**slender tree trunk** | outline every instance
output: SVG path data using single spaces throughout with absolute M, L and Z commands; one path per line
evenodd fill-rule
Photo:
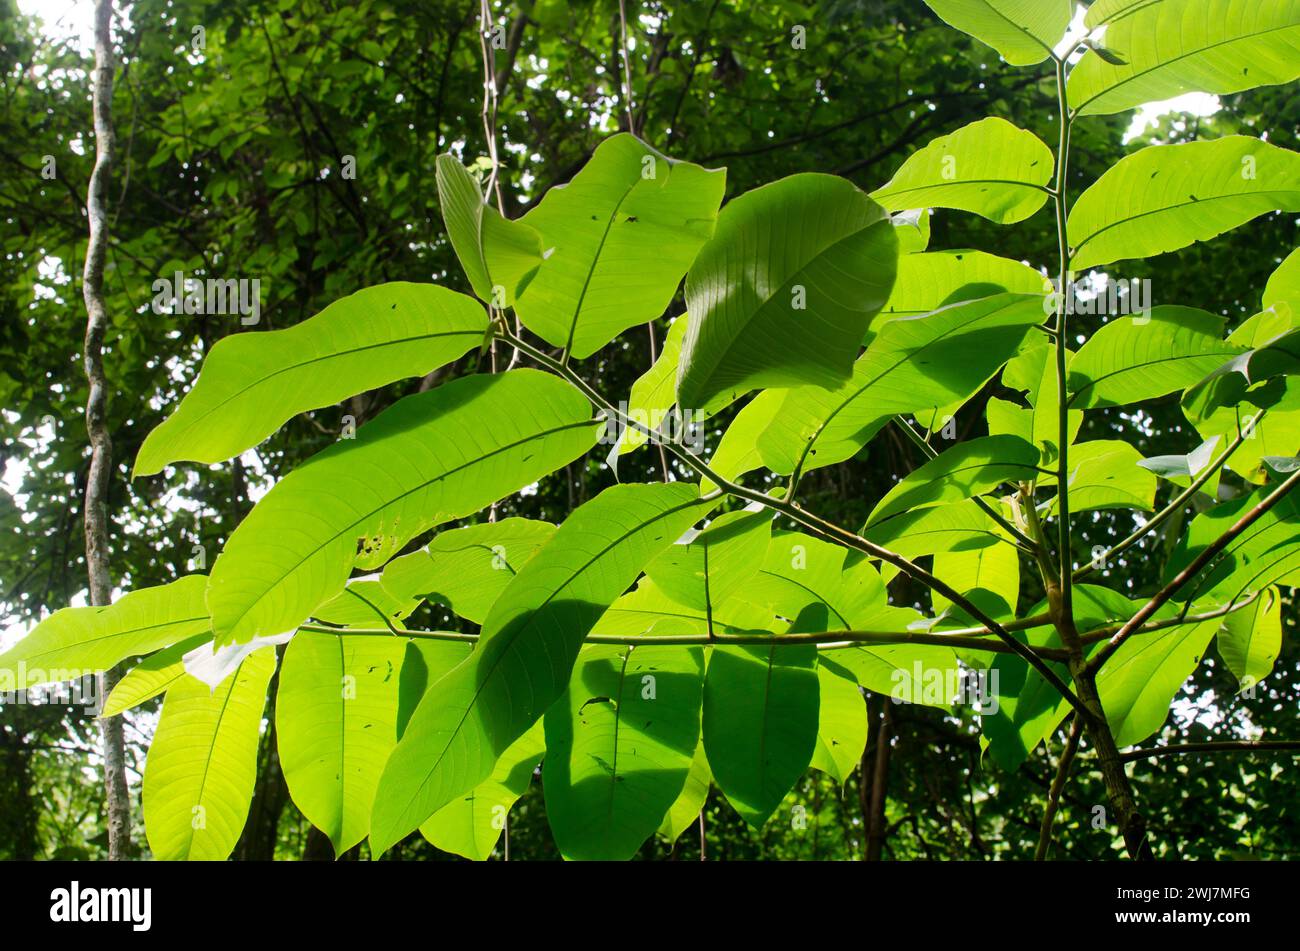
M 869 728 L 876 731 L 871 777 L 866 806 L 867 844 L 864 859 L 868 861 L 881 861 L 887 830 L 885 816 L 888 773 L 891 748 L 890 744 L 892 729 L 889 698 L 871 695 Z M 865 751 L 862 766 L 864 774 L 868 764 Z
M 107 494 L 112 467 L 112 447 L 107 425 L 107 390 L 102 355 L 107 319 L 103 290 L 103 277 L 106 254 L 108 219 L 105 200 L 115 152 L 111 105 L 114 67 L 111 36 L 112 0 L 95 0 L 95 62 L 93 92 L 93 112 L 96 158 L 87 193 L 89 237 L 83 275 L 83 293 L 88 316 L 84 350 L 84 366 L 88 384 L 86 423 L 92 453 L 84 503 L 84 527 L 90 603 L 98 607 L 109 604 L 111 596 Z M 125 859 L 129 846 L 129 800 L 126 780 L 123 726 L 120 716 L 101 720 L 105 791 L 110 860 Z M 99 694 L 101 701 L 117 682 L 116 670 L 102 673 Z

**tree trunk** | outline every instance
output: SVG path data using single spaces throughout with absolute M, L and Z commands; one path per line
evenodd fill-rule
M 96 607 L 110 604 L 112 583 L 109 566 L 109 540 L 107 495 L 112 466 L 112 447 L 107 425 L 107 390 L 102 355 L 107 319 L 103 290 L 108 221 L 105 198 L 115 153 L 111 108 L 114 67 L 111 34 L 112 0 L 95 0 L 95 62 L 93 92 L 93 117 L 96 157 L 88 187 L 87 204 L 89 235 L 83 275 L 83 294 L 88 315 L 83 358 L 88 387 L 86 422 L 91 451 L 84 506 L 84 529 L 90 603 Z M 105 792 L 110 860 L 125 859 L 129 848 L 130 814 L 126 778 L 123 727 L 120 716 L 101 720 Z M 98 695 L 102 700 L 118 681 L 116 669 L 101 673 Z

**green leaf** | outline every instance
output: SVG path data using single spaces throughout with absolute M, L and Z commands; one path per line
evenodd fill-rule
M 183 658 L 187 652 L 211 640 L 209 634 L 200 634 L 150 655 L 130 670 L 114 687 L 100 715 L 106 718 L 135 707 L 163 693 L 175 682 L 186 675 Z
M 829 388 L 848 379 L 866 330 L 893 290 L 899 247 L 892 223 L 881 207 L 847 180 L 829 175 L 801 173 L 753 190 L 731 201 L 720 215 L 716 233 L 693 264 L 686 285 L 689 327 L 683 344 L 677 387 L 677 405 L 708 414 L 752 389 L 807 384 Z
M 208 579 L 202 575 L 187 575 L 167 585 L 136 590 L 107 607 L 63 608 L 44 620 L 0 657 L 0 690 L 19 690 L 40 684 L 66 681 L 109 669 L 129 657 L 149 653 L 209 631 L 209 620 L 203 597 Z
M 382 586 L 393 595 L 402 598 L 415 597 L 447 607 L 459 616 L 482 625 L 492 604 L 528 560 L 554 535 L 556 528 L 551 523 L 522 518 L 508 518 L 440 533 L 422 549 L 394 560 L 385 567 L 381 579 Z
M 765 510 L 756 512 L 742 511 L 724 514 L 713 520 L 707 528 L 685 543 L 672 546 L 646 566 L 645 573 L 663 593 L 680 604 L 706 611 L 725 601 L 748 583 L 760 569 L 767 552 L 771 536 L 771 514 Z
M 543 723 L 539 720 L 502 754 L 489 778 L 462 797 L 454 800 L 436 812 L 420 826 L 420 833 L 437 848 L 477 861 L 484 861 L 490 858 L 505 828 L 510 808 L 527 790 L 545 751 Z
M 701 736 L 696 748 L 684 787 L 660 825 L 658 833 L 674 843 L 688 827 L 696 822 L 707 800 L 712 780 L 712 776 Z
M 337 857 L 368 835 L 370 812 L 380 772 L 395 743 L 399 677 L 406 642 L 398 637 L 336 635 L 301 631 L 286 648 L 281 669 L 276 707 L 277 744 L 281 766 L 292 800 L 305 817 L 330 838 Z
M 450 240 L 475 294 L 482 300 L 501 308 L 514 306 L 519 290 L 543 262 L 542 236 L 534 229 L 520 222 L 507 220 L 494 208 L 484 202 L 479 186 L 454 156 L 444 153 L 436 159 L 436 177 L 439 202 Z
M 1068 487 L 1071 513 L 1120 507 L 1153 511 L 1158 478 L 1143 466 L 1140 454 L 1130 443 L 1119 440 L 1094 440 L 1071 446 L 1068 455 L 1069 472 Z M 1041 485 L 1056 485 L 1055 477 L 1045 475 L 1040 480 Z M 1054 503 L 1050 511 L 1056 511 Z
M 679 317 L 671 326 L 658 356 L 651 368 L 632 385 L 627 404 L 627 416 L 654 430 L 658 429 L 675 402 L 675 386 L 682 345 L 688 321 Z M 621 431 L 616 453 L 620 455 L 630 452 L 647 442 L 649 438 L 638 429 L 629 427 Z
M 219 644 L 290 631 L 322 603 L 342 590 L 352 568 L 380 566 L 416 535 L 440 523 L 472 513 L 574 460 L 592 446 L 599 434 L 586 399 L 568 383 L 541 371 L 521 369 L 500 374 L 465 377 L 400 401 L 358 430 L 355 440 L 345 440 L 320 453 L 278 482 L 235 530 L 214 566 L 207 598 Z
M 781 532 L 773 536 L 761 568 L 755 577 L 745 585 L 743 596 L 749 602 L 762 605 L 788 619 L 794 619 L 811 606 L 823 607 L 827 616 L 823 630 L 867 628 L 888 609 L 888 603 L 884 584 L 876 570 L 863 562 L 846 570 L 846 549 L 797 532 Z
M 489 777 L 497 758 L 542 715 L 568 685 L 570 672 L 582 641 L 611 603 L 633 582 L 646 564 L 671 544 L 715 503 L 700 501 L 695 485 L 675 484 L 613 486 L 573 512 L 553 538 L 524 567 L 490 609 L 475 652 L 432 687 L 416 709 L 383 774 L 372 820 L 371 845 L 378 856 L 437 810 Z
M 1089 339 L 1069 363 L 1067 377 L 1071 406 L 1081 409 L 1123 405 L 1162 396 L 1190 387 L 1243 349 L 1222 339 L 1224 318 L 1193 308 L 1178 306 L 1154 307 L 1148 315 L 1118 318 L 1103 326 Z
M 487 313 L 474 299 L 433 285 L 393 282 L 368 288 L 335 302 L 316 315 L 287 329 L 230 335 L 216 342 L 205 360 L 199 378 L 173 414 L 148 435 L 137 457 L 134 476 L 150 475 L 179 460 L 220 463 L 256 445 L 298 413 L 334 405 L 352 396 L 408 377 L 421 376 L 458 358 L 482 342 L 487 328 Z
M 703 694 L 703 735 L 706 752 L 715 782 L 738 813 L 754 828 L 762 827 L 810 764 L 816 745 L 818 732 L 819 686 L 816 672 L 817 650 L 814 645 L 788 645 L 779 647 L 713 647 L 708 667 Z
M 1003 225 L 1023 221 L 1039 210 L 1049 198 L 1046 188 L 1054 173 L 1053 153 L 1035 134 L 992 116 L 970 124 L 947 135 L 939 137 L 908 158 L 889 183 L 871 194 L 889 211 L 920 207 L 945 207 L 971 212 Z
M 867 740 L 867 719 L 864 701 L 855 678 L 842 669 L 838 670 L 823 663 L 820 654 L 817 669 L 819 688 L 819 712 L 817 741 L 811 765 L 832 777 L 836 782 L 843 784 L 858 764 Z
M 1248 689 L 1270 674 L 1281 649 L 1282 637 L 1282 596 L 1276 588 L 1268 588 L 1249 604 L 1229 614 L 1224 620 L 1217 636 L 1218 651 L 1230 670 L 1238 679 L 1242 689 Z
M 625 329 L 657 318 L 664 312 L 700 248 L 712 234 L 725 187 L 725 172 L 665 158 L 631 135 L 618 134 L 602 142 L 583 169 L 567 185 L 551 189 L 521 221 L 540 232 L 551 253 L 516 301 L 515 309 L 524 325 L 554 346 L 565 347 L 575 358 L 589 357 Z
M 864 537 L 910 559 L 929 554 L 977 550 L 1010 539 L 1005 530 L 972 501 L 967 500 L 901 515 L 865 530 Z
M 1300 248 L 1290 253 L 1282 263 L 1270 276 L 1266 285 L 1262 300 L 1263 308 L 1275 308 L 1280 304 L 1286 303 L 1292 305 L 1293 311 L 1300 311 Z
M 947 307 L 923 317 L 893 319 L 884 325 L 855 365 L 852 380 L 832 392 L 808 386 L 789 391 L 758 440 L 759 453 L 767 467 L 780 474 L 829 466 L 854 456 L 894 414 L 920 413 L 970 398 L 1017 351 L 1031 327 L 1044 319 L 1041 296 L 1005 294 Z
M 562 855 L 567 859 L 628 860 L 657 829 L 683 790 L 700 737 L 700 715 L 704 669 L 702 649 L 649 645 L 641 646 L 595 645 L 584 650 L 566 693 L 544 715 L 547 753 L 542 774 L 548 822 Z
M 1050 285 L 1038 271 L 1020 262 L 973 250 L 955 250 L 902 255 L 899 260 L 898 277 L 892 294 L 876 323 L 877 327 L 886 319 L 924 315 L 951 304 L 978 299 L 1002 293 L 1043 294 Z
M 1126 640 L 1102 668 L 1097 678 L 1097 686 L 1103 708 L 1118 745 L 1122 747 L 1139 743 L 1158 731 L 1168 717 L 1170 705 L 1182 685 L 1196 668 L 1219 624 L 1215 620 L 1136 635 Z
M 865 524 L 870 527 L 900 514 L 981 495 L 1007 482 L 1031 481 L 1037 476 L 1038 449 L 1020 437 L 995 435 L 967 440 L 947 449 L 900 480 L 877 504 Z
M 1272 211 L 1300 211 L 1300 155 L 1255 138 L 1233 135 L 1213 140 L 1147 147 L 1120 160 L 1080 196 L 1069 214 L 1068 235 L 1073 251 L 1071 268 L 1077 271 L 1121 260 L 1150 257 L 1208 240 Z
M 267 687 L 275 666 L 274 648 L 256 650 L 214 690 L 192 677 L 182 677 L 167 691 L 159 723 L 148 751 L 142 791 L 145 831 L 155 860 L 225 860 L 241 835 L 254 787 L 260 728 Z
M 998 596 L 1012 611 L 1017 605 L 1020 588 L 1020 563 L 1017 549 L 1009 545 L 994 545 L 970 551 L 940 552 L 934 555 L 934 573 L 965 596 L 980 589 Z M 931 596 L 935 612 L 943 612 L 951 606 L 949 601 L 935 591 Z
M 1073 4 L 1068 0 L 926 0 L 927 5 L 945 22 L 992 47 L 1012 66 L 1027 66 L 1039 63 L 1051 55 L 1055 46 L 1064 36 L 1073 14 Z
M 1108 115 L 1195 91 L 1217 94 L 1234 93 L 1260 86 L 1286 83 L 1300 77 L 1300 25 L 1294 0 L 1154 0 L 1139 4 L 1131 1 L 1123 4 L 1109 3 L 1090 15 L 1089 28 L 1106 25 L 1105 45 L 1123 58 L 1124 65 L 1113 65 L 1091 50 L 1072 69 L 1067 88 L 1069 106 L 1080 115 Z

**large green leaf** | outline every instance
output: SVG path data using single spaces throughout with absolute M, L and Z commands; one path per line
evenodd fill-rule
M 204 604 L 204 592 L 209 579 L 201 575 L 187 575 L 167 585 L 136 590 L 107 607 L 63 608 L 44 620 L 0 657 L 0 690 L 19 690 L 40 684 L 65 681 L 108 669 L 126 658 L 155 651 L 209 630 L 208 612 Z
M 611 487 L 573 512 L 553 538 L 529 561 L 492 606 L 475 652 L 430 689 L 416 709 L 383 773 L 372 819 L 371 844 L 377 856 L 440 808 L 488 778 L 498 757 L 544 713 L 565 688 L 583 639 L 608 607 L 635 579 L 649 561 L 675 541 L 715 503 L 700 501 L 696 486 L 679 483 L 659 485 L 628 484 Z
M 817 649 L 813 646 L 713 647 L 705 680 L 703 706 L 703 736 L 708 761 L 717 785 L 740 815 L 754 828 L 762 827 L 807 768 L 815 751 L 818 731 L 819 687 L 816 671 Z
M 394 560 L 385 567 L 380 581 L 386 590 L 398 597 L 417 597 L 430 602 L 444 605 L 461 617 L 481 625 L 492 604 L 532 555 L 555 534 L 556 528 L 551 523 L 521 518 L 508 518 L 440 533 L 422 549 Z
M 1217 621 L 1207 621 L 1199 624 L 1182 625 L 1129 638 L 1104 665 L 1097 679 L 1097 687 L 1106 717 L 1119 747 L 1139 743 L 1158 731 L 1169 715 L 1170 704 L 1183 684 L 1195 669 L 1219 625 Z
M 1090 338 L 1068 364 L 1067 379 L 1071 407 L 1090 408 L 1122 405 L 1161 396 L 1190 387 L 1244 348 L 1222 340 L 1224 318 L 1193 308 L 1177 306 L 1154 307 L 1147 317 L 1123 317 L 1106 324 Z
M 399 401 L 359 430 L 356 437 L 328 448 L 278 482 L 236 529 L 214 566 L 207 598 L 219 644 L 291 630 L 343 587 L 354 565 L 370 569 L 384 563 L 414 536 L 442 522 L 473 513 L 570 462 L 591 447 L 599 434 L 586 399 L 568 383 L 540 371 L 521 369 L 501 374 L 469 376 Z
M 730 202 L 719 217 L 717 231 L 691 267 L 686 286 L 689 325 L 683 345 L 677 385 L 677 401 L 680 406 L 708 414 L 752 389 L 807 384 L 829 388 L 847 379 L 868 326 L 888 298 L 895 280 L 899 242 L 883 209 L 849 181 L 827 174 L 798 174 L 748 192 Z
M 1270 674 L 1281 649 L 1282 635 L 1282 596 L 1276 588 L 1268 588 L 1247 606 L 1230 614 L 1225 618 L 1217 636 L 1218 651 L 1231 671 L 1238 679 L 1243 689 L 1253 686 Z
M 491 856 L 505 829 L 510 808 L 527 790 L 545 751 L 543 723 L 539 720 L 502 754 L 488 779 L 463 796 L 454 800 L 436 812 L 420 826 L 420 833 L 437 848 L 477 861 L 485 861 Z
M 444 153 L 436 159 L 436 177 L 439 201 L 450 240 L 475 293 L 480 299 L 501 308 L 513 306 L 521 286 L 532 276 L 543 260 L 542 238 L 536 230 L 520 222 L 507 220 L 494 208 L 484 202 L 479 186 L 454 156 Z
M 712 235 L 725 186 L 725 172 L 667 159 L 630 134 L 618 134 L 602 142 L 582 170 L 568 184 L 551 189 L 521 221 L 540 232 L 549 252 L 546 260 L 516 301 L 515 308 L 523 324 L 554 346 L 566 347 L 575 358 L 590 356 L 625 329 L 661 316 L 702 245 Z
M 397 637 L 345 635 L 300 632 L 286 648 L 279 680 L 276 708 L 277 743 L 281 766 L 293 802 L 308 820 L 329 837 L 337 856 L 361 841 L 368 833 L 371 808 L 380 772 L 395 742 L 399 676 L 407 642 Z
M 1052 55 L 1054 47 L 1061 41 L 1071 20 L 1074 5 L 1068 0 L 926 0 L 927 5 L 944 21 L 994 48 L 1009 63 L 1016 66 L 1035 65 Z
M 256 650 L 214 690 L 192 677 L 182 677 L 168 689 L 159 722 L 149 748 L 143 780 L 143 807 L 146 835 L 155 860 L 225 860 L 236 845 L 245 821 L 256 778 L 257 751 L 266 690 L 276 662 L 273 647 Z
M 542 775 L 548 821 L 560 852 L 568 859 L 624 860 L 632 857 L 646 840 L 654 834 L 684 788 L 700 736 L 700 714 L 704 672 L 703 649 L 649 645 L 643 646 L 595 645 L 584 650 L 565 695 L 545 713 L 546 755 Z
M 1006 292 L 1020 294 L 1044 294 L 1050 287 L 1045 277 L 1027 264 L 975 250 L 953 250 L 902 255 L 899 260 L 898 276 L 892 293 L 876 325 L 887 318 L 919 316 L 952 304 Z
M 924 207 L 943 207 L 973 212 L 1003 225 L 1030 218 L 1049 198 L 1046 188 L 1054 173 L 1054 159 L 1050 149 L 1035 135 L 1002 119 L 993 117 L 983 119 L 936 139 L 908 158 L 889 183 L 872 193 L 872 197 L 890 211 Z
M 817 741 L 811 765 L 843 784 L 858 763 L 867 741 L 867 719 L 864 701 L 854 677 L 823 662 L 820 655 L 817 670 L 819 686 L 819 711 Z
M 137 455 L 134 475 L 149 475 L 178 460 L 220 463 L 257 444 L 298 413 L 334 405 L 352 396 L 407 377 L 419 376 L 454 360 L 483 341 L 488 319 L 482 306 L 469 297 L 434 285 L 394 282 L 367 288 L 335 302 L 310 319 L 283 330 L 236 334 L 217 341 L 204 362 L 199 378 L 173 414 L 149 434 Z
M 1119 260 L 1145 258 L 1208 240 L 1273 210 L 1300 211 L 1300 155 L 1255 138 L 1233 135 L 1213 140 L 1151 146 L 1121 159 L 1079 197 L 1068 217 L 1068 236 L 1073 249 L 1072 268 L 1078 271 Z
M 783 475 L 801 466 L 805 471 L 850 459 L 894 414 L 926 412 L 971 397 L 1017 351 L 1031 327 L 1043 321 L 1042 296 L 1003 294 L 954 305 L 921 317 L 894 319 L 885 324 L 855 365 L 851 380 L 832 392 L 809 386 L 789 391 L 758 439 L 758 452 L 767 467 Z M 740 426 L 748 405 L 731 425 Z
M 1139 3 L 1129 2 L 1094 4 L 1089 15 L 1089 28 L 1106 25 L 1105 46 L 1120 58 L 1115 63 L 1090 50 L 1072 70 L 1067 87 L 1069 105 L 1081 115 L 1110 114 L 1194 91 L 1218 94 L 1233 93 L 1260 86 L 1286 83 L 1300 77 L 1300 4 L 1293 0 L 1149 0 Z
M 872 526 L 903 513 L 981 495 L 1006 482 L 1031 481 L 1037 476 L 1038 449 L 1025 440 L 1015 436 L 995 435 L 967 440 L 947 449 L 900 480 L 878 503 L 867 520 L 867 525 Z

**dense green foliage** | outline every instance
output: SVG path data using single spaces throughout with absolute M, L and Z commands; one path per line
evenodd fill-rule
M 536 2 L 500 9 L 496 127 L 503 167 L 483 160 L 476 12 L 445 4 L 155 4 L 132 4 L 116 108 L 124 157 L 110 258 L 114 561 L 123 594 L 109 609 L 71 607 L 81 587 L 77 266 L 86 165 L 84 61 L 12 15 L 4 21 L 6 159 L 27 174 L 6 180 L 2 389 L 9 484 L 0 559 L 6 611 L 29 631 L 0 658 L 18 688 L 130 662 L 108 706 L 139 726 L 140 843 L 156 858 L 438 855 L 537 857 L 1031 857 L 1058 762 L 1065 762 L 1051 855 L 1293 856 L 1298 836 L 1291 752 L 1216 751 L 1119 762 L 1118 746 L 1292 738 L 1300 686 L 1292 588 L 1300 574 L 1296 313 L 1300 156 L 1295 153 L 1300 4 L 1189 0 L 1093 4 L 1088 42 L 1062 44 L 1073 4 L 1003 1 L 643 4 L 632 28 L 632 102 L 621 88 L 617 2 Z M 0 783 L 11 792 L 0 849 L 15 857 L 96 855 L 96 801 L 66 749 L 89 743 L 94 723 L 65 708 L 4 703 Z M 157 313 L 153 284 L 175 274 L 261 281 L 261 326 L 241 326 L 240 313 Z M 1174 116 L 1126 149 L 1124 109 L 1187 90 L 1224 94 L 1210 120 Z

